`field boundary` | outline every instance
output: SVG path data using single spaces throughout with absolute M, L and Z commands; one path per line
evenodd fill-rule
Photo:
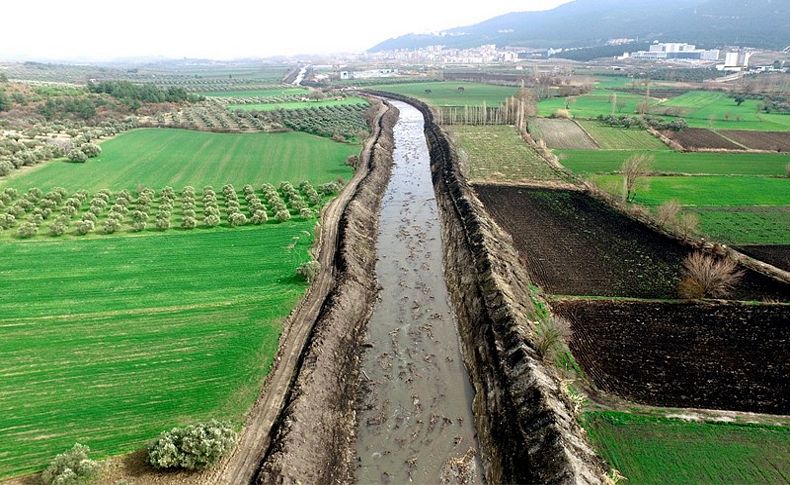
M 427 105 L 407 97 L 387 95 L 417 107 L 425 116 L 425 131 L 430 150 L 435 190 L 439 204 L 445 250 L 445 273 L 461 335 L 464 358 L 476 393 L 473 406 L 486 479 L 491 483 L 540 483 L 563 482 L 604 483 L 604 466 L 585 439 L 554 369 L 545 366 L 537 356 L 528 315 L 532 313 L 525 271 L 516 263 L 517 257 L 507 235 L 485 217 L 483 207 L 459 171 L 457 159 L 445 133 L 437 126 Z

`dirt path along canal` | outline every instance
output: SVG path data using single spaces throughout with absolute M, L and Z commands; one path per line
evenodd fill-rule
M 379 298 L 368 326 L 366 338 L 367 349 L 362 362 L 364 390 L 361 396 L 357 448 L 359 463 L 356 476 L 359 483 L 482 483 L 472 411 L 473 391 L 461 356 L 459 339 L 444 280 L 439 216 L 432 183 L 428 148 L 424 133 L 424 119 L 419 111 L 406 103 L 392 102 L 401 112 L 395 128 L 394 168 L 383 202 L 379 220 L 377 278 L 381 287 Z

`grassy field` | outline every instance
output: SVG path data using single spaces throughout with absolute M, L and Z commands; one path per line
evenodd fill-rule
M 588 412 L 582 417 L 583 425 L 595 447 L 610 464 L 628 478 L 628 484 L 654 484 L 677 483 L 711 484 L 730 483 L 786 483 L 790 478 L 790 428 L 786 427 L 689 422 L 673 419 L 641 416 L 615 412 Z
M 408 83 L 376 86 L 376 90 L 385 91 L 412 97 L 419 99 L 430 105 L 437 106 L 479 106 L 485 102 L 487 106 L 494 107 L 503 104 L 507 98 L 515 95 L 517 90 L 513 87 L 499 86 L 475 83 L 446 81 L 442 82 Z M 463 94 L 458 91 L 459 87 L 465 88 Z M 430 93 L 425 92 L 430 89 Z
M 577 125 L 572 120 L 540 118 L 534 118 L 529 120 L 529 131 L 534 140 L 543 140 L 548 147 L 555 149 L 593 149 L 598 148 L 594 141 Z
M 786 131 L 790 130 L 790 115 L 772 114 L 763 113 L 759 109 L 760 102 L 756 100 L 747 100 L 739 107 L 733 98 L 718 92 L 692 91 L 658 104 L 657 108 L 675 108 L 678 112 L 678 116 L 685 118 L 691 127 L 737 130 Z
M 790 244 L 790 179 L 753 176 L 661 176 L 648 178 L 646 186 L 637 189 L 635 202 L 653 208 L 671 199 L 677 199 L 686 210 L 698 214 L 700 223 L 699 231 L 714 240 L 731 244 Z M 602 188 L 618 194 L 622 179 L 616 175 L 598 175 L 591 178 Z
M 783 206 L 790 206 L 790 179 L 749 176 L 656 176 L 647 178 L 647 188 L 637 191 L 635 202 L 647 206 L 657 206 L 670 199 L 678 199 L 684 206 L 701 207 Z M 620 182 L 621 177 L 614 175 L 593 176 L 594 180 L 604 187 Z
M 244 184 L 277 183 L 284 180 L 293 181 L 309 180 L 316 184 L 331 181 L 339 177 L 350 178 L 353 170 L 344 163 L 349 156 L 358 154 L 360 145 L 336 143 L 326 138 L 296 132 L 276 133 L 226 134 L 170 129 L 141 129 L 122 134 L 101 144 L 103 151 L 102 155 L 83 164 L 54 161 L 0 183 L 0 186 L 9 186 L 22 190 L 37 187 L 45 191 L 58 186 L 73 191 L 84 189 L 92 193 L 104 188 L 112 190 L 133 189 L 139 184 L 159 189 L 166 184 L 176 187 L 192 185 L 199 189 L 208 183 L 218 188 L 229 182 L 240 187 Z
M 597 143 L 601 149 L 610 150 L 669 150 L 665 144 L 645 130 L 635 129 L 627 129 L 615 128 L 607 126 L 595 121 L 579 121 L 580 125 L 584 128 Z
M 611 96 L 614 92 L 603 89 L 594 89 L 591 93 L 578 97 L 570 108 L 571 115 L 576 118 L 594 118 L 601 114 L 605 115 L 612 114 L 614 105 L 614 114 L 634 114 L 636 111 L 636 106 L 645 99 L 642 96 L 624 93 L 617 93 L 616 103 L 613 105 Z M 561 97 L 556 97 L 541 101 L 538 105 L 538 114 L 541 116 L 550 116 L 554 114 L 559 110 L 564 110 L 566 106 L 566 99 Z
M 340 99 L 329 99 L 313 101 L 299 101 L 271 103 L 249 104 L 229 104 L 227 108 L 234 111 L 238 110 L 247 111 L 262 111 L 287 110 L 311 108 L 334 106 L 357 105 L 368 105 L 367 101 L 362 98 L 356 97 L 347 97 Z
M 200 95 L 208 97 L 270 97 L 293 96 L 306 95 L 310 92 L 307 88 L 294 87 L 275 87 L 271 88 L 250 90 L 230 91 L 212 91 L 197 93 Z
M 86 240 L 5 242 L 0 253 L 0 329 L 0 436 L 0 478 L 37 470 L 77 441 L 90 446 L 99 457 L 133 450 L 171 426 L 212 418 L 226 418 L 237 423 L 255 399 L 276 350 L 282 322 L 307 287 L 295 277 L 295 267 L 308 258 L 314 220 L 270 226 L 169 233 L 154 237 L 109 237 Z
M 468 178 L 475 181 L 511 181 L 531 179 L 544 180 L 552 180 L 559 177 L 540 156 L 521 139 L 514 127 L 508 126 L 464 126 L 458 125 L 451 127 L 451 133 L 461 150 L 462 166 Z
M 732 175 L 755 175 L 780 176 L 784 174 L 785 167 L 790 161 L 790 155 L 782 154 L 691 152 L 686 153 L 667 150 L 647 152 L 656 158 L 652 165 L 652 170 L 657 173 Z M 585 174 L 609 174 L 619 171 L 624 161 L 634 155 L 646 152 L 638 150 L 558 150 L 557 153 L 564 165 L 576 173 Z

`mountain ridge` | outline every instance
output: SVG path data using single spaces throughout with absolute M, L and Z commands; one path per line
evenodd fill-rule
M 783 49 L 790 44 L 790 1 L 784 0 L 577 0 L 547 11 L 531 12 L 515 12 L 498 16 L 476 24 L 447 30 L 439 34 L 410 34 L 386 40 L 373 47 L 370 51 L 417 48 L 438 45 L 457 48 L 467 48 L 487 44 L 544 48 L 592 47 L 605 44 L 607 40 L 617 38 L 636 38 L 653 41 L 694 43 L 704 47 L 714 47 L 728 45 L 777 49 Z

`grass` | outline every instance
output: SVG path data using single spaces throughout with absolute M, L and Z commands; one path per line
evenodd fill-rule
M 86 240 L 7 242 L 0 253 L 0 329 L 0 436 L 0 478 L 36 471 L 78 441 L 91 447 L 99 457 L 132 451 L 171 426 L 212 418 L 230 419 L 237 424 L 254 401 L 275 352 L 284 319 L 307 287 L 294 276 L 297 265 L 308 258 L 314 221 L 293 222 L 271 226 L 169 233 L 154 237 L 109 237 Z
M 737 130 L 784 131 L 790 130 L 790 116 L 786 115 L 764 113 L 760 111 L 760 102 L 756 100 L 747 100 L 739 107 L 733 98 L 719 92 L 691 91 L 662 103 L 658 107 L 671 107 L 679 110 L 679 116 L 685 118 L 691 127 Z
M 556 149 L 594 149 L 598 148 L 593 140 L 572 120 L 539 118 L 534 118 L 529 120 L 529 130 L 534 140 L 543 140 L 548 147 Z
M 790 480 L 790 462 L 786 459 L 790 452 L 790 428 L 786 427 L 719 423 L 700 423 L 664 418 L 642 416 L 616 412 L 589 412 L 584 414 L 582 421 L 590 439 L 608 463 L 627 477 L 629 484 L 691 483 L 700 484 L 733 483 L 783 483 Z
M 584 128 L 597 143 L 600 148 L 606 150 L 666 150 L 669 148 L 662 142 L 645 130 L 637 129 L 629 129 L 615 128 L 607 126 L 595 121 L 579 121 L 580 125 Z
M 654 208 L 671 199 L 677 199 L 685 210 L 696 213 L 700 221 L 700 232 L 717 241 L 732 244 L 790 244 L 790 179 L 753 176 L 661 176 L 649 177 L 646 186 L 637 190 L 635 203 Z M 591 178 L 600 186 L 614 193 L 621 182 L 618 175 L 598 175 Z
M 780 176 L 784 174 L 785 167 L 790 160 L 790 155 L 783 154 L 694 152 L 685 153 L 666 150 L 648 152 L 655 158 L 652 168 L 654 172 L 661 173 L 684 174 L 741 175 L 753 175 Z M 565 166 L 579 174 L 609 174 L 619 171 L 624 161 L 631 156 L 646 152 L 638 150 L 558 150 L 557 153 Z
M 522 140 L 513 126 L 464 126 L 459 125 L 450 127 L 454 138 L 461 150 L 462 164 L 468 178 L 477 181 L 510 181 L 531 179 L 544 180 L 553 180 L 558 178 L 557 173 L 530 147 Z
M 208 184 L 219 187 L 228 182 L 240 187 L 245 184 L 276 183 L 283 180 L 294 181 L 309 180 L 316 184 L 334 180 L 338 177 L 350 178 L 353 170 L 344 163 L 349 156 L 359 154 L 359 145 L 337 143 L 326 138 L 296 132 L 273 133 L 226 134 L 170 129 L 141 129 L 122 134 L 101 144 L 103 151 L 102 155 L 83 164 L 77 164 L 60 161 L 43 164 L 31 171 L 22 173 L 0 184 L 24 190 L 34 186 L 46 191 L 57 186 L 73 191 L 84 189 L 92 193 L 105 188 L 111 190 L 134 189 L 140 184 L 158 189 L 165 185 L 177 187 L 192 185 L 199 189 Z
M 576 101 L 571 105 L 570 110 L 571 115 L 576 118 L 594 118 L 601 114 L 607 115 L 612 113 L 612 103 L 610 97 L 614 92 L 602 89 L 594 89 L 591 93 L 577 97 Z M 636 111 L 636 106 L 644 100 L 644 96 L 624 93 L 617 93 L 617 100 L 618 106 L 615 106 L 614 114 L 634 114 Z M 559 110 L 564 110 L 566 106 L 566 99 L 563 97 L 555 97 L 541 101 L 538 105 L 538 112 L 539 116 L 550 116 L 554 114 Z
M 502 105 L 506 99 L 515 95 L 517 90 L 513 87 L 499 86 L 476 83 L 447 81 L 441 82 L 407 83 L 376 86 L 376 90 L 385 91 L 412 97 L 434 106 L 479 106 L 484 103 L 488 106 L 493 107 Z M 464 87 L 464 92 L 459 94 L 458 87 Z M 425 93 L 429 89 L 432 93 Z
M 677 199 L 683 206 L 702 207 L 782 206 L 790 206 L 790 179 L 752 176 L 696 176 L 692 177 L 676 176 L 648 176 L 648 188 L 637 191 L 635 202 L 647 206 L 657 206 L 670 199 Z M 592 177 L 604 187 L 612 185 L 611 181 L 620 182 L 620 176 L 605 175 Z
M 356 105 L 360 104 L 367 105 L 367 101 L 362 98 L 356 97 L 347 97 L 340 99 L 330 99 L 311 101 L 302 101 L 284 102 L 270 103 L 248 104 L 229 104 L 227 108 L 233 111 L 239 110 L 246 111 L 265 111 L 288 110 L 323 107 L 336 106 Z
M 231 91 L 210 91 L 197 93 L 197 94 L 208 97 L 273 97 L 308 95 L 309 91 L 308 89 L 296 87 L 278 87 L 274 88 L 270 88 L 249 90 Z

